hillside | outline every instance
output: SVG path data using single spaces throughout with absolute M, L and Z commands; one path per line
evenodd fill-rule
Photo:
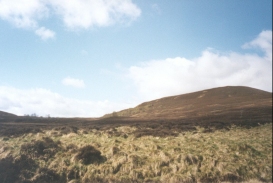
M 143 103 L 136 107 L 107 115 L 102 118 L 47 118 L 27 116 L 17 116 L 4 112 L 0 112 L 0 140 L 0 182 L 17 182 L 40 183 L 48 182 L 57 183 L 87 183 L 92 182 L 97 183 L 102 182 L 125 183 L 175 183 L 186 182 L 190 183 L 203 182 L 217 183 L 222 182 L 231 183 L 235 182 L 252 183 L 272 182 L 272 93 L 246 87 L 221 87 L 187 94 L 168 97 Z
M 14 117 L 16 117 L 16 115 L 9 113 L 1 111 L 0 112 L 0 118 Z
M 105 115 L 104 117 L 118 116 L 123 117 L 150 118 L 173 118 L 177 119 L 180 118 L 199 117 L 214 116 L 227 114 L 231 112 L 237 111 L 243 117 L 249 109 L 260 108 L 272 108 L 272 93 L 252 88 L 240 86 L 228 86 L 226 87 L 222 87 L 210 89 L 205 90 L 181 95 L 166 97 L 159 99 L 143 103 L 139 105 L 134 108 L 127 109 L 117 112 L 110 114 Z

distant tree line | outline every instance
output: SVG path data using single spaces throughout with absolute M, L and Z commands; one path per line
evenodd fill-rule
M 45 116 L 39 116 L 35 113 L 31 113 L 33 114 L 24 114 L 25 117 L 29 117 L 38 118 L 45 118 L 43 117 L 47 118 L 50 118 L 50 114 L 49 114 Z

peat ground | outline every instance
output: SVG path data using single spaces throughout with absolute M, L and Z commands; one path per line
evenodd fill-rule
M 259 107 L 252 107 L 244 108 L 242 114 L 241 110 L 230 110 L 220 114 L 212 114 L 200 117 L 194 117 L 180 118 L 144 118 L 122 117 L 92 118 L 51 118 L 29 117 L 22 117 L 18 116 L 14 117 L 9 117 L 0 119 L 0 136 L 16 136 L 31 132 L 36 133 L 45 130 L 49 130 L 53 129 L 58 130 L 65 134 L 77 131 L 82 129 L 88 131 L 94 129 L 103 131 L 122 126 L 136 127 L 135 135 L 138 137 L 145 135 L 160 136 L 167 136 L 171 135 L 174 136 L 184 131 L 189 131 L 196 130 L 196 127 L 204 128 L 206 132 L 212 132 L 218 129 L 228 129 L 234 125 L 248 128 L 267 123 L 272 123 L 272 106 L 263 106 Z
M 0 182 L 22 182 L 26 183 L 63 182 L 75 183 L 82 182 L 135 182 L 158 183 L 168 182 L 172 183 L 185 182 L 272 182 L 272 94 L 264 91 L 243 87 L 224 87 L 178 96 L 168 97 L 144 103 L 134 108 L 106 115 L 100 118 L 46 118 L 40 117 L 18 116 L 0 111 Z
M 170 135 L 174 136 L 184 131 L 190 131 L 195 130 L 197 126 L 205 129 L 206 132 L 212 132 L 217 129 L 228 129 L 231 125 L 242 126 L 247 128 L 252 127 L 266 123 L 272 123 L 272 93 L 252 88 L 240 86 L 227 86 L 200 91 L 192 93 L 168 97 L 163 98 L 143 103 L 133 108 L 107 114 L 100 118 L 46 118 L 22 116 L 18 116 L 8 113 L 0 111 L 0 136 L 17 136 L 25 133 L 36 132 L 43 130 L 59 129 L 62 133 L 66 133 L 75 132 L 75 130 L 83 129 L 88 131 L 93 129 L 100 130 L 106 130 L 113 129 L 120 126 L 125 126 L 134 127 L 138 130 L 134 132 L 137 137 L 148 135 L 157 136 L 166 136 Z

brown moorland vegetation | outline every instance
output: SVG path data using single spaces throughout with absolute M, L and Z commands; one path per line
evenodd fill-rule
M 134 108 L 108 114 L 100 118 L 45 118 L 26 116 L 18 116 L 0 111 L 0 182 L 84 182 L 219 182 L 272 182 L 272 93 L 246 87 L 221 87 L 183 95 L 168 97 L 144 103 Z
M 251 118 L 251 109 L 269 106 L 272 105 L 272 94 L 264 91 L 247 87 L 237 86 L 238 87 L 230 86 L 226 87 L 222 87 L 210 89 L 205 90 L 192 93 L 174 96 L 167 97 L 143 103 L 134 108 L 126 109 L 119 112 L 114 112 L 114 113 L 105 115 L 105 117 L 116 116 L 128 117 L 149 118 L 169 118 L 171 119 L 184 118 L 201 117 L 223 115 L 229 113 L 240 113 L 240 118 L 247 118 L 243 116 L 245 115 Z

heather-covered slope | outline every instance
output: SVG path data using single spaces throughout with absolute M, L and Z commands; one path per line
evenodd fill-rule
M 6 117 L 0 118 L 0 182 L 42 183 L 46 182 L 59 183 L 87 183 L 92 182 L 135 183 L 144 182 L 148 183 L 213 182 L 225 182 L 229 183 L 236 182 L 251 183 L 272 182 L 272 94 L 264 91 L 246 87 L 221 87 L 183 95 L 168 97 L 144 103 L 134 108 L 107 115 L 103 118 L 47 118 L 28 116 L 17 116 L 2 112 L 0 113 Z
M 0 112 L 0 118 L 14 117 L 16 117 L 16 115 L 9 113 L 1 111 Z
M 231 113 L 235 111 L 239 112 L 241 116 L 248 115 L 249 110 L 252 109 L 259 110 L 259 113 L 263 112 L 257 108 L 272 108 L 272 93 L 252 88 L 240 86 L 228 86 L 226 87 L 222 87 L 210 89 L 205 90 L 192 93 L 174 96 L 167 97 L 143 103 L 134 108 L 124 110 L 110 114 L 105 115 L 104 117 L 117 116 L 127 117 L 150 118 L 175 118 L 202 117 L 220 115 Z

